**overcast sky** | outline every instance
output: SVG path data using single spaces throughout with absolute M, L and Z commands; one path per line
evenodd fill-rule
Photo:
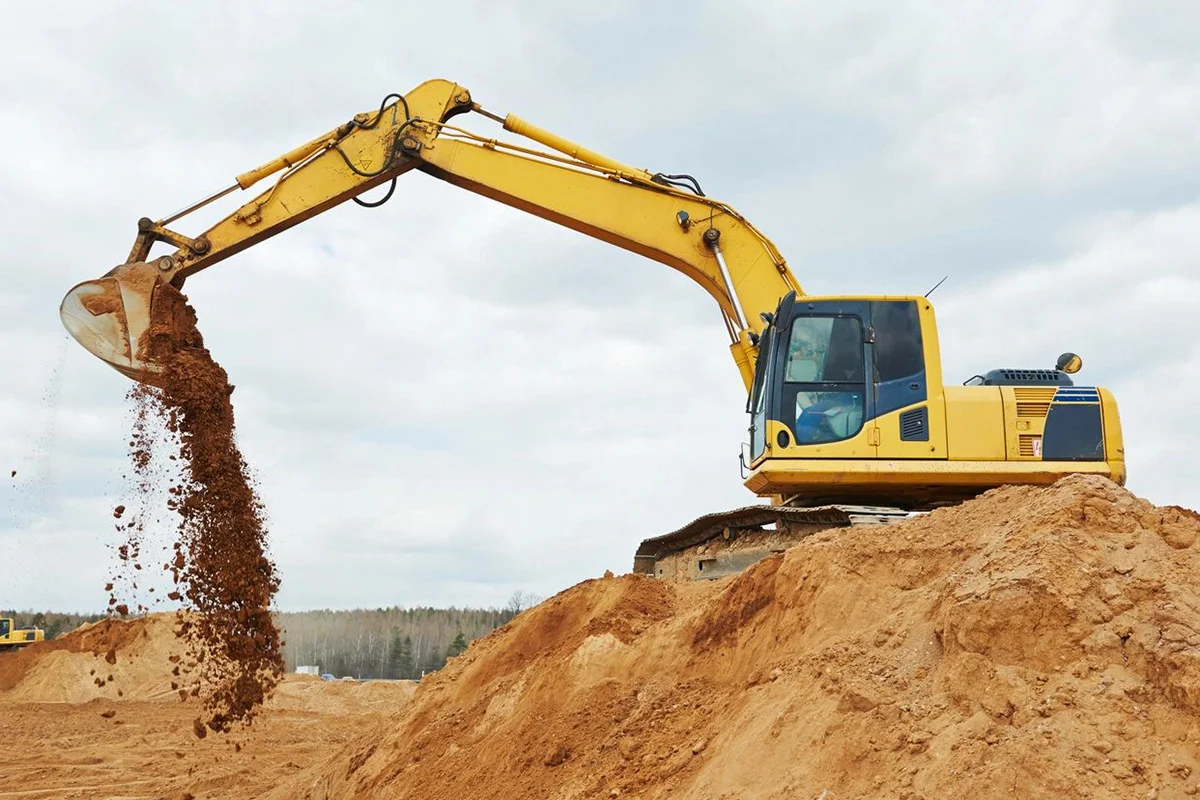
M 1120 401 L 1132 490 L 1157 503 L 1198 507 L 1200 345 L 1193 334 L 1200 281 L 1200 7 L 1192 1 L 527 3 L 256 2 L 144 3 L 108 1 L 7 6 L 0 39 L 0 224 L 5 282 L 0 294 L 0 519 L 0 607 L 101 610 L 115 542 L 110 509 L 127 498 L 128 381 L 69 341 L 56 312 L 65 290 L 125 260 L 140 216 L 162 217 L 232 182 L 232 177 L 431 77 L 454 79 L 491 111 L 512 112 L 631 165 L 698 176 L 707 193 L 735 206 L 777 243 L 808 293 L 923 293 L 948 274 L 934 298 L 947 383 L 999 366 L 1049 367 L 1065 349 L 1084 356 L 1077 382 L 1111 387 Z M 668 268 L 412 172 L 382 209 L 341 206 L 190 279 L 186 287 L 211 351 L 232 377 L 240 443 L 269 512 L 271 549 L 282 573 L 281 609 L 402 605 L 502 605 L 515 590 L 546 596 L 603 571 L 628 572 L 637 543 L 707 512 L 754 502 L 737 473 L 745 400 L 716 305 L 704 291 Z M 477 132 L 505 136 L 486 118 L 466 118 Z M 177 225 L 194 236 L 204 219 Z

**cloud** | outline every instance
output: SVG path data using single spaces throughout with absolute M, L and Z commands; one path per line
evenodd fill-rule
M 234 176 L 432 76 L 460 81 L 490 110 L 515 113 L 631 165 L 695 174 L 708 193 L 730 202 L 777 242 L 807 291 L 829 294 L 923 292 L 948 273 L 936 300 L 948 382 L 994 366 L 1046 366 L 1064 349 L 1084 355 L 1086 380 L 1114 388 L 1122 408 L 1132 488 L 1159 502 L 1200 503 L 1181 463 L 1200 441 L 1186 423 L 1198 361 L 1186 323 L 1196 284 L 1200 144 L 1196 133 L 1198 49 L 1179 8 L 1137 3 L 758 4 L 677 6 L 448 3 L 402 9 L 382 2 L 181 6 L 130 2 L 75 5 L 52 16 L 34 4 L 12 9 L 0 41 L 0 69 L 18 76 L 0 99 L 0 234 L 6 246 L 0 325 L 0 449 L 18 477 L 0 485 L 0 547 L 21 554 L 24 568 L 0 582 L 0 605 L 100 609 L 113 532 L 110 509 L 126 493 L 127 381 L 67 340 L 55 312 L 65 290 L 125 259 L 138 216 L 160 217 L 230 184 Z M 710 511 L 754 501 L 736 476 L 745 400 L 714 301 L 682 276 L 650 261 L 414 173 L 382 209 L 336 208 L 188 280 L 208 345 L 232 377 L 240 441 L 270 513 L 272 549 L 283 573 L 282 607 L 412 604 L 503 604 L 515 589 L 547 595 L 589 576 L 628 569 L 637 543 Z M 233 206 L 225 203 L 178 224 L 195 234 Z M 503 135 L 481 117 L 467 123 L 484 134 Z

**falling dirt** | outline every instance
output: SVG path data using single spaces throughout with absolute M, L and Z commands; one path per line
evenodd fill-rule
M 154 289 L 152 323 L 139 344 L 138 356 L 162 366 L 161 389 L 138 384 L 129 392 L 136 412 L 129 450 L 137 492 L 144 497 L 160 489 L 161 477 L 152 466 L 157 431 L 164 426 L 178 450 L 179 481 L 168 488 L 168 507 L 178 519 L 172 557 L 164 565 L 178 589 L 167 596 L 182 602 L 189 614 L 179 616 L 177 633 L 188 645 L 189 690 L 179 690 L 203 700 L 205 718 L 196 720 L 196 736 L 212 731 L 227 732 L 235 723 L 249 724 L 282 675 L 281 641 L 269 609 L 280 582 L 267 552 L 263 509 L 255 494 L 246 465 L 236 445 L 230 383 L 223 369 L 212 359 L 196 326 L 196 317 L 185 296 L 165 282 Z M 118 550 L 121 572 L 113 582 L 124 579 L 131 590 L 137 590 L 136 575 L 141 569 L 146 519 L 136 513 L 116 527 L 127 537 Z M 108 604 L 120 615 L 130 613 L 114 592 Z M 127 511 L 123 504 L 114 508 L 113 517 L 120 522 Z M 137 614 L 149 610 L 139 604 Z
M 741 798 L 939 798 L 943 797 L 1172 798 L 1200 793 L 1200 520 L 1186 510 L 1154 507 L 1105 479 L 1075 476 L 1046 489 L 1014 487 L 993 491 L 970 503 L 898 524 L 826 531 L 733 577 L 710 582 L 674 583 L 635 574 L 587 581 L 522 614 L 423 681 L 410 707 L 268 795 L 275 798 L 659 798 L 706 800 Z

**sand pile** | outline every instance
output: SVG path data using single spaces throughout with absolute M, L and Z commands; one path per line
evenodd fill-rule
M 114 700 L 180 700 L 172 684 L 180 680 L 172 674 L 173 664 L 183 661 L 184 648 L 174 634 L 174 615 L 158 614 L 129 620 L 110 619 L 84 626 L 53 640 L 29 646 L 0 659 L 0 700 L 12 702 L 50 702 L 83 703 L 99 698 Z
M 347 716 L 389 713 L 394 714 L 404 708 L 411 699 L 417 688 L 417 682 L 404 680 L 324 681 L 314 676 L 300 675 L 287 675 L 264 706 L 267 710 L 308 712 L 329 715 Z
M 190 693 L 181 698 L 178 691 L 187 677 L 187 648 L 176 634 L 178 619 L 173 613 L 159 613 L 128 620 L 109 619 L 79 628 L 52 641 L 40 643 L 0 657 L 0 702 L 23 703 L 86 703 L 96 699 L 116 701 L 191 701 Z M 394 713 L 405 706 L 417 687 L 416 681 L 323 681 L 313 676 L 284 675 L 271 698 L 265 702 L 264 709 L 345 716 Z
M 1046 490 L 1013 486 L 900 525 L 823 532 L 733 578 L 709 584 L 672 584 L 632 575 L 586 581 L 521 615 L 423 683 L 406 711 L 278 790 L 279 798 L 715 798 L 1178 797 L 1196 794 L 1200 779 L 1200 518 L 1184 509 L 1154 507 L 1102 478 L 1071 477 Z

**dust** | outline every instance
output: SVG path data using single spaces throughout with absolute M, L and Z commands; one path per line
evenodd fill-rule
M 1008 487 L 904 523 L 824 531 L 734 577 L 704 582 L 669 582 L 635 574 L 586 581 L 523 613 L 423 680 L 410 706 L 269 795 L 276 798 L 631 797 L 650 799 L 1030 797 L 1083 798 L 1176 797 L 1200 795 L 1200 538 L 1200 518 L 1186 509 L 1153 506 L 1103 478 L 1072 476 L 1048 488 Z
M 21 459 L 9 468 L 12 493 L 6 497 L 4 519 L 0 525 L 21 529 L 34 526 L 38 520 L 52 514 L 61 495 L 58 490 L 61 454 L 58 444 L 62 401 L 62 379 L 71 337 L 64 334 L 56 356 L 50 362 L 50 369 L 43 379 L 39 407 L 39 419 L 24 430 L 27 440 L 18 444 L 14 449 L 22 454 Z M 32 565 L 26 565 L 31 569 L 38 569 Z
M 139 356 L 163 366 L 162 389 L 136 383 L 129 393 L 136 413 L 128 448 L 137 496 L 144 500 L 168 484 L 166 505 L 177 521 L 171 551 L 163 565 L 176 588 L 166 598 L 181 602 L 188 613 L 179 615 L 176 633 L 188 646 L 187 659 L 173 671 L 187 687 L 178 690 L 181 697 L 201 697 L 205 711 L 204 718 L 195 720 L 196 737 L 208 731 L 228 732 L 234 724 L 249 724 L 279 680 L 283 669 L 280 636 L 271 613 L 271 603 L 280 583 L 268 554 L 264 512 L 236 443 L 230 384 L 223 369 L 212 359 L 197 328 L 195 313 L 178 290 L 165 283 L 154 288 L 152 324 L 139 344 Z M 146 504 L 128 516 L 124 503 L 112 511 L 125 540 L 117 550 L 121 570 L 110 583 L 123 582 L 128 589 L 137 591 L 146 541 Z M 165 441 L 175 450 L 164 468 L 154 457 Z M 108 603 L 120 615 L 131 611 L 113 592 Z M 149 610 L 139 603 L 134 613 Z

